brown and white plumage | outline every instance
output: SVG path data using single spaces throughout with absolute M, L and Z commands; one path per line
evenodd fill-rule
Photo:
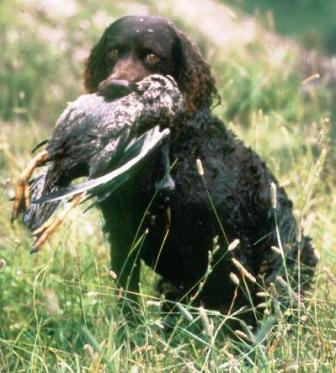
M 173 78 L 156 75 L 152 75 L 134 85 L 133 92 L 126 96 L 117 100 L 110 100 L 98 94 L 89 94 L 83 95 L 69 105 L 60 116 L 53 132 L 48 140 L 46 148 L 48 155 L 47 171 L 31 182 L 30 190 L 33 203 L 31 208 L 25 211 L 24 218 L 24 223 L 32 229 L 38 228 L 51 216 L 58 206 L 59 202 L 33 204 L 37 200 L 46 202 L 47 196 L 51 193 L 61 190 L 57 195 L 61 200 L 64 194 L 63 189 L 69 186 L 72 181 L 80 177 L 87 176 L 89 180 L 108 174 L 107 180 L 111 181 L 115 176 L 120 176 L 118 181 L 127 178 L 127 172 L 144 158 L 148 152 L 152 151 L 166 141 L 169 134 L 169 126 L 172 120 L 183 108 L 183 99 Z M 164 167 L 168 168 L 168 154 L 162 154 Z M 111 175 L 111 171 L 120 168 L 124 164 L 124 168 Z M 164 169 L 161 173 L 159 177 L 163 177 L 168 170 Z M 105 184 L 104 180 L 99 179 L 98 185 Z M 86 190 L 94 188 L 92 182 L 89 186 Z M 115 189 L 111 185 L 107 193 Z M 79 193 L 75 188 L 74 194 Z M 101 190 L 106 191 L 103 186 Z

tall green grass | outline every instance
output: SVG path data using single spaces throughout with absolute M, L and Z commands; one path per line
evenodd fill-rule
M 223 2 L 232 4 L 248 13 L 252 15 L 256 15 L 266 24 L 273 26 L 277 32 L 287 36 L 290 36 L 304 43 L 306 47 L 319 49 L 325 53 L 334 54 L 336 51 L 336 30 L 334 21 L 336 14 L 336 3 L 332 0 L 326 0 L 322 1 L 314 0 L 287 0 L 279 1 L 257 0 L 228 0 Z

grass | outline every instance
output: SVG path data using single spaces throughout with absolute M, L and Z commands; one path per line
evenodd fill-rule
M 324 0 L 323 2 L 314 0 L 287 0 L 279 1 L 257 0 L 229 0 L 225 2 L 234 5 L 253 15 L 257 15 L 264 23 L 275 27 L 276 31 L 284 35 L 293 37 L 301 41 L 309 48 L 316 48 L 328 53 L 332 54 L 336 52 L 336 30 L 334 20 L 336 13 L 336 3 L 332 0 Z
M 302 75 L 288 53 L 280 64 L 258 39 L 243 52 L 237 51 L 226 53 L 216 49 L 214 67 L 222 97 L 222 105 L 215 110 L 239 136 L 262 156 L 289 193 L 305 230 L 312 238 L 321 258 L 316 280 L 305 306 L 293 305 L 286 310 L 278 307 L 272 296 L 265 298 L 266 316 L 261 320 L 259 332 L 254 336 L 244 324 L 234 338 L 220 333 L 220 327 L 234 317 L 178 304 L 179 314 L 168 332 L 164 325 L 169 321 L 160 314 L 160 299 L 156 297 L 154 287 L 157 277 L 148 267 L 142 269 L 141 298 L 138 322 L 127 322 L 118 305 L 127 295 L 115 287 L 114 274 L 109 271 L 109 249 L 102 233 L 102 218 L 96 209 L 85 213 L 78 209 L 72 213 L 47 247 L 38 255 L 30 255 L 32 240 L 28 232 L 16 222 L 12 227 L 9 220 L 14 181 L 30 157 L 33 146 L 48 135 L 51 125 L 66 101 L 80 93 L 78 85 L 81 67 L 74 31 L 93 10 L 88 2 L 80 1 L 77 13 L 72 17 L 66 18 L 61 26 L 48 14 L 34 13 L 34 26 L 18 40 L 9 36 L 12 31 L 22 30 L 22 20 L 11 8 L 19 3 L 5 1 L 0 4 L 0 25 L 8 48 L 4 57 L 9 64 L 15 59 L 23 63 L 17 71 L 4 64 L 0 72 L 0 85 L 6 89 L 1 106 L 0 159 L 0 315 L 0 367 L 2 372 L 105 372 L 166 372 L 277 371 L 332 371 L 336 365 L 335 345 L 336 341 L 336 260 L 334 256 L 336 220 L 335 164 L 331 113 L 332 93 L 327 90 L 317 90 L 309 98 L 300 94 Z M 38 30 L 42 25 L 62 29 L 71 42 L 67 51 L 50 50 L 52 43 L 44 40 Z M 101 32 L 93 23 L 84 46 L 88 51 L 90 42 Z M 203 48 L 211 51 L 211 40 L 195 32 L 196 40 L 204 40 Z M 124 8 L 112 9 L 108 2 L 102 2 L 102 9 L 109 10 L 115 18 Z M 275 310 L 277 324 L 267 315 L 271 305 Z M 79 31 L 78 40 L 83 40 L 86 31 Z M 37 49 L 40 57 L 33 61 Z M 125 9 L 133 5 L 126 2 Z

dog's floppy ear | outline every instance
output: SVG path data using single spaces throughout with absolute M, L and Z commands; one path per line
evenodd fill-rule
M 212 105 L 214 99 L 220 100 L 215 83 L 215 81 L 211 73 L 210 65 L 203 58 L 198 48 L 185 33 L 177 29 L 178 41 L 178 45 L 176 49 L 180 55 L 177 60 L 178 60 L 180 64 L 177 79 L 179 87 L 185 95 L 188 110 L 192 112 L 203 109 L 208 108 Z
M 108 72 L 108 68 L 106 56 L 106 39 L 107 29 L 101 38 L 91 51 L 89 56 L 85 64 L 84 77 L 84 89 L 89 93 L 97 92 L 99 83 L 106 79 Z

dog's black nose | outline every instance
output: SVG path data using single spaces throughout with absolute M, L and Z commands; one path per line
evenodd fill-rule
M 99 84 L 98 89 L 99 93 L 105 97 L 112 99 L 119 98 L 125 96 L 129 94 L 133 91 L 135 90 L 135 84 L 131 83 L 127 80 L 106 79 Z

